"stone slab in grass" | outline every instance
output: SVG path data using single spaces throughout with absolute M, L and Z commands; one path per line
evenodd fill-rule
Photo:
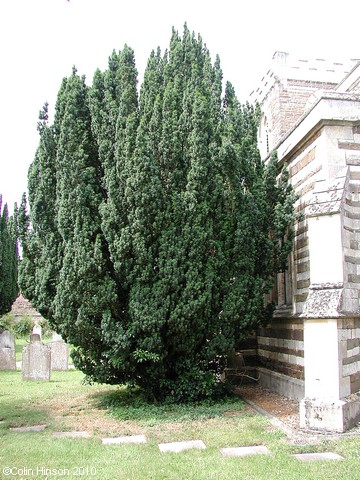
M 132 444 L 142 444 L 147 442 L 145 435 L 135 435 L 133 436 L 112 437 L 108 438 L 102 438 L 102 444 L 105 445 L 111 445 Z
M 266 455 L 270 454 L 270 451 L 268 450 L 266 446 L 248 446 L 244 447 L 235 447 L 221 448 L 220 451 L 223 456 L 238 456 L 243 457 L 241 456 L 256 455 L 260 455 L 258 454 Z
M 313 453 L 299 454 L 295 454 L 292 456 L 296 458 L 300 461 L 306 462 L 317 461 L 338 460 L 343 460 L 344 457 L 341 456 L 337 454 L 330 452 L 324 452 L 322 453 Z
M 54 432 L 53 435 L 54 437 L 61 438 L 88 438 L 92 436 L 87 432 L 85 431 L 69 431 L 67 432 Z
M 192 449 L 206 449 L 206 446 L 202 440 L 193 440 L 191 441 L 183 441 L 179 442 L 163 443 L 158 445 L 161 452 L 173 452 L 178 453 L 185 450 Z
M 16 427 L 9 428 L 11 429 L 8 430 L 15 432 L 21 432 L 19 433 L 26 432 L 37 432 L 45 430 L 47 426 L 45 425 L 36 425 L 32 426 Z

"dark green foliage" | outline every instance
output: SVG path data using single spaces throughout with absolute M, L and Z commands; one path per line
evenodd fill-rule
M 222 74 L 218 57 L 213 65 L 206 45 L 185 27 L 183 37 L 173 30 L 169 49 L 163 56 L 159 49 L 150 55 L 139 97 L 137 93 L 137 77 L 133 51 L 127 46 L 120 52 L 111 55 L 107 72 L 96 71 L 91 88 L 75 73 L 63 82 L 58 95 L 54 127 L 48 127 L 46 108 L 39 124 L 40 146 L 29 173 L 29 196 L 31 208 L 31 228 L 24 204 L 20 210 L 20 230 L 24 245 L 24 258 L 21 270 L 22 287 L 29 299 L 64 337 L 75 345 L 74 362 L 94 381 L 135 385 L 142 387 L 150 399 L 178 401 L 214 396 L 220 386 L 219 377 L 226 363 L 227 355 L 241 338 L 271 317 L 271 307 L 264 305 L 264 295 L 271 287 L 275 273 L 284 269 L 291 250 L 294 196 L 284 173 L 278 182 L 276 156 L 266 166 L 261 162 L 256 144 L 259 112 L 251 106 L 239 104 L 232 86 L 228 84 L 222 100 Z
M 16 226 L 16 222 L 13 217 L 9 217 L 7 205 L 2 206 L 2 198 L 0 194 L 0 316 L 10 311 L 12 305 L 18 294 L 18 250 Z
M 98 395 L 98 404 L 99 408 L 106 409 L 112 417 L 122 421 L 138 421 L 144 424 L 151 424 L 165 422 L 177 422 L 196 421 L 222 417 L 229 412 L 240 414 L 244 412 L 244 404 L 239 398 L 234 395 L 227 395 L 223 398 L 219 399 L 206 399 L 190 404 L 174 404 L 170 406 L 168 403 L 164 404 L 149 404 L 142 390 L 137 389 L 129 391 L 128 389 L 123 388 L 107 393 Z
M 29 201 L 32 207 L 32 216 L 31 221 L 33 229 L 29 229 L 30 220 L 27 211 L 26 198 L 24 194 L 19 210 L 18 219 L 19 236 L 23 246 L 23 259 L 20 265 L 19 273 L 22 292 L 26 298 L 36 298 L 36 308 L 45 317 L 51 320 L 54 318 L 54 301 L 59 272 L 61 267 L 63 251 L 62 240 L 57 227 L 56 210 L 56 198 L 57 192 L 56 169 L 57 144 L 53 128 L 48 126 L 48 107 L 46 103 L 39 115 L 38 130 L 40 137 L 39 145 L 34 160 L 29 169 L 28 178 Z

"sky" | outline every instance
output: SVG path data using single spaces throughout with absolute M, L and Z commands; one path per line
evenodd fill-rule
M 244 103 L 268 69 L 275 51 L 283 51 L 306 58 L 344 59 L 360 57 L 360 35 L 359 26 L 360 2 L 356 0 L 344 0 L 340 3 L 318 0 L 302 0 L 297 2 L 281 0 L 178 0 L 0 0 L 0 167 L 0 193 L 12 212 L 14 202 L 20 203 L 23 192 L 27 190 L 27 171 L 34 157 L 38 141 L 36 126 L 39 112 L 45 102 L 49 103 L 50 119 L 53 115 L 56 96 L 63 77 L 71 75 L 74 64 L 80 75 L 84 74 L 90 86 L 96 68 L 106 70 L 108 58 L 113 50 L 120 51 L 125 43 L 134 49 L 140 83 L 150 52 L 160 46 L 163 52 L 169 44 L 172 26 L 181 33 L 185 22 L 190 30 L 201 35 L 213 58 L 220 56 L 224 79 L 232 82 L 240 101 Z

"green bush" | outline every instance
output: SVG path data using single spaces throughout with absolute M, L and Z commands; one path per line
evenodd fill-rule
M 0 327 L 2 327 L 7 330 L 13 333 L 15 323 L 15 319 L 12 313 L 8 313 L 0 317 Z
M 18 337 L 22 337 L 30 335 L 31 332 L 34 324 L 33 318 L 27 315 L 24 315 L 15 323 L 13 329 L 13 333 Z

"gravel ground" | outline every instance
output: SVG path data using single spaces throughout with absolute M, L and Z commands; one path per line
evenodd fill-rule
M 335 440 L 345 436 L 360 436 L 360 424 L 348 431 L 342 434 L 333 434 L 321 432 L 316 432 L 300 429 L 299 402 L 285 397 L 264 388 L 257 384 L 241 385 L 236 389 L 236 393 L 258 412 L 268 416 L 273 425 L 283 430 L 286 433 L 288 442 L 295 444 L 318 444 L 325 440 Z

